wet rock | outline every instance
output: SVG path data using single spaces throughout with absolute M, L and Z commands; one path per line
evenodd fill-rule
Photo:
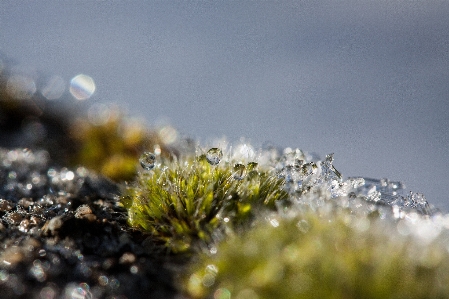
M 126 226 L 126 212 L 118 203 L 119 187 L 109 180 L 90 172 L 84 168 L 72 169 L 51 166 L 46 152 L 18 149 L 12 150 L 0 149 L 0 286 L 1 298 L 174 298 L 177 293 L 173 285 L 171 272 L 167 270 L 163 261 L 156 259 L 151 241 Z
M 135 255 L 129 252 L 126 252 L 120 257 L 119 262 L 121 264 L 129 264 L 134 263 L 136 259 Z
M 6 212 L 12 210 L 14 205 L 10 201 L 2 199 L 0 199 L 0 212 Z
M 87 221 L 92 222 L 96 220 L 97 218 L 95 214 L 93 214 L 93 212 L 91 208 L 87 205 L 82 205 L 78 207 L 75 212 L 75 218 L 84 219 L 89 220 Z
M 50 219 L 52 220 L 47 221 L 43 227 L 42 228 L 42 235 L 45 236 L 54 236 L 56 235 L 58 230 L 61 228 L 63 223 L 61 215 L 56 217 Z

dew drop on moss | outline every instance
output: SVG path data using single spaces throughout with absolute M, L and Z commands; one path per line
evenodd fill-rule
M 258 164 L 257 162 L 249 162 L 247 165 L 248 177 L 251 178 L 257 177 L 259 174 L 257 170 Z
M 206 155 L 206 158 L 208 162 L 212 165 L 217 165 L 221 160 L 223 156 L 221 149 L 217 148 L 212 148 L 210 149 L 209 149 Z
M 246 173 L 246 168 L 244 164 L 236 163 L 234 166 L 233 170 L 234 172 L 234 179 L 238 180 L 242 180 L 244 177 Z
M 155 165 L 156 155 L 150 152 L 144 152 L 141 156 L 139 160 L 141 167 L 145 169 L 146 170 L 150 170 L 154 168 Z

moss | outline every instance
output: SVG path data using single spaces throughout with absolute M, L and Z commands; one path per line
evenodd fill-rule
M 219 245 L 216 254 L 203 254 L 192 266 L 191 271 L 182 283 L 182 287 L 191 298 L 383 298 L 449 298 L 449 253 L 443 242 L 434 238 L 430 243 L 413 234 L 405 235 L 398 232 L 397 227 L 401 223 L 419 230 L 418 226 L 427 225 L 432 221 L 415 216 L 416 226 L 405 220 L 399 222 L 382 219 L 373 214 L 355 213 L 348 209 L 336 209 L 330 202 L 316 210 L 304 208 L 294 216 L 273 215 L 266 221 L 259 221 L 255 227 L 241 235 L 234 235 Z
M 165 158 L 160 158 L 160 164 L 151 171 L 139 173 L 136 183 L 128 186 L 122 201 L 128 212 L 130 225 L 149 233 L 159 242 L 174 252 L 182 252 L 191 251 L 203 246 L 211 246 L 216 239 L 227 230 L 239 230 L 248 225 L 260 209 L 275 209 L 275 203 L 287 198 L 287 194 L 281 187 L 284 182 L 269 170 L 262 167 L 256 170 L 256 164 L 251 162 L 246 166 L 231 160 L 223 161 L 218 165 L 211 165 L 205 155 L 194 157 L 171 161 Z M 243 165 L 246 173 L 242 173 Z
M 70 164 L 75 165 L 82 165 L 88 168 L 96 171 L 116 181 L 131 180 L 135 177 L 137 171 L 136 167 L 137 165 L 136 161 L 143 150 L 152 150 L 156 147 L 161 150 L 162 155 L 168 156 L 174 152 L 164 145 L 162 138 L 157 133 L 146 128 L 142 123 L 136 122 L 127 122 L 125 118 L 116 110 L 111 110 L 111 116 L 105 121 L 95 125 L 85 118 L 80 118 L 71 125 L 70 138 L 75 141 L 75 152 L 72 156 Z

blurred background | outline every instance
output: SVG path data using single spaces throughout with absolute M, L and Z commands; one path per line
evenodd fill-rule
M 449 212 L 449 196 L 446 189 L 449 182 L 449 1 L 426 0 L 330 1 L 199 1 L 19 1 L 1 0 L 0 5 L 0 52 L 18 63 L 14 71 L 33 77 L 37 72 L 44 72 L 50 79 L 35 88 L 57 100 L 54 94 L 71 92 L 74 101 L 80 100 L 101 109 L 101 104 L 116 103 L 128 111 L 129 115 L 144 118 L 149 125 L 170 124 L 181 132 L 206 144 L 224 136 L 230 141 L 239 141 L 242 137 L 257 148 L 267 142 L 284 147 L 297 147 L 320 156 L 335 152 L 335 166 L 345 177 L 360 176 L 404 181 L 407 191 L 422 192 L 433 205 Z M 87 76 L 72 80 L 81 73 Z

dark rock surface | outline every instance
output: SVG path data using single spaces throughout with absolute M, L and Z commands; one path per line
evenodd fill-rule
M 150 239 L 126 227 L 126 212 L 118 202 L 119 186 L 104 178 L 96 175 L 84 168 L 70 169 L 50 166 L 48 152 L 19 149 L 0 149 L 0 298 L 168 298 L 174 298 L 176 294 L 171 273 L 166 267 L 165 261 L 155 258 L 154 247 Z

